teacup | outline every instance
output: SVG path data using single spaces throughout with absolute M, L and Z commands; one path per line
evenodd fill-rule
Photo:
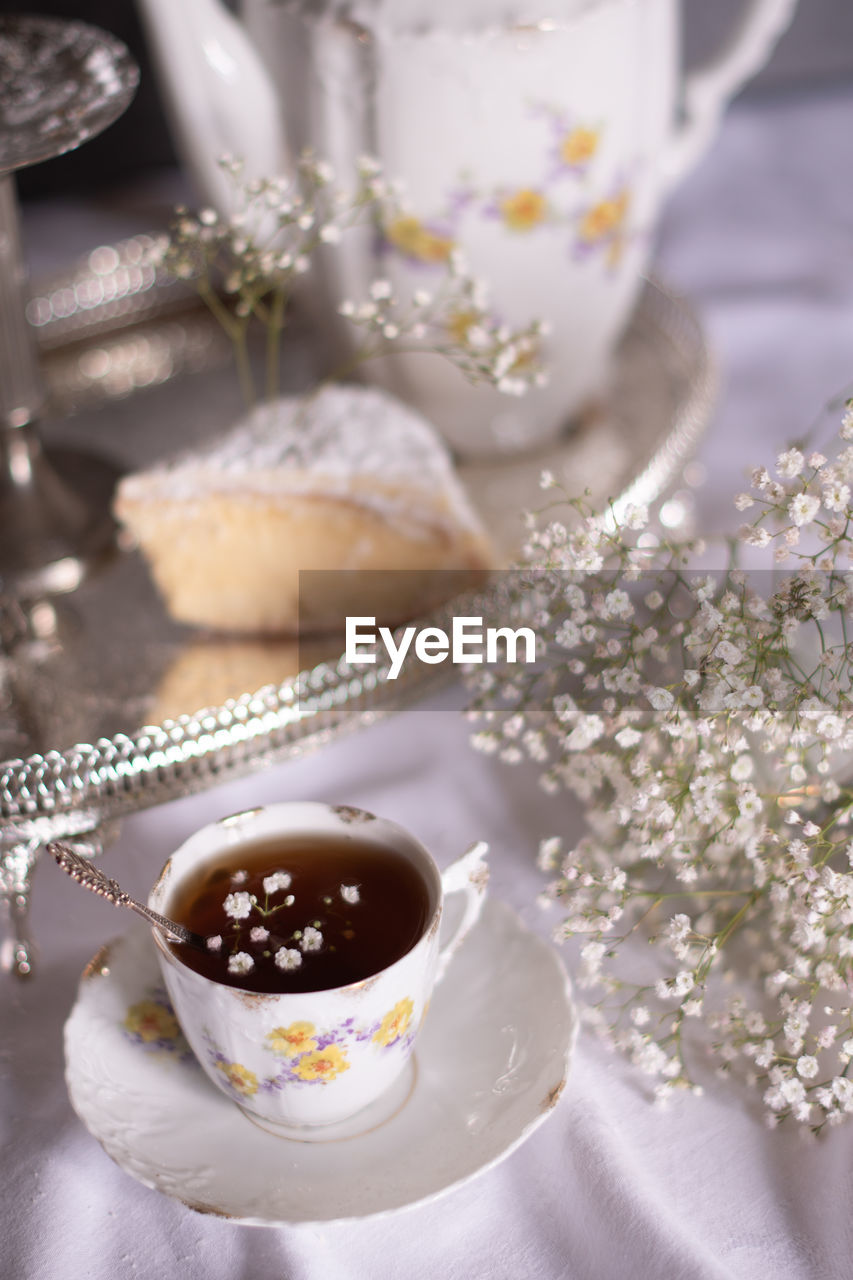
M 443 977 L 452 956 L 480 915 L 486 887 L 485 845 L 477 844 L 442 873 L 426 848 L 399 825 L 353 807 L 285 801 L 223 818 L 198 830 L 169 858 L 148 899 L 152 909 L 169 916 L 187 900 L 188 887 L 212 877 L 232 894 L 227 910 L 238 914 L 251 896 L 238 888 L 247 874 L 239 868 L 258 850 L 281 848 L 282 871 L 265 880 L 264 906 L 280 899 L 282 907 L 264 917 L 271 930 L 284 932 L 301 923 L 286 946 L 278 948 L 282 970 L 306 961 L 303 980 L 311 984 L 310 953 L 320 935 L 321 919 L 303 922 L 298 914 L 298 874 L 293 880 L 294 893 L 280 898 L 288 884 L 287 855 L 301 846 L 301 857 L 323 861 L 325 844 L 345 858 L 350 850 L 375 851 L 384 864 L 413 880 L 422 896 L 413 944 L 393 962 L 356 980 L 316 990 L 254 991 L 237 974 L 251 959 L 226 936 L 231 986 L 195 969 L 193 958 L 154 931 L 162 973 L 176 1016 L 193 1051 L 209 1079 L 251 1119 L 271 1132 L 312 1142 L 336 1136 L 351 1122 L 377 1123 L 407 1096 L 413 1050 L 435 983 Z M 357 884 L 330 888 L 346 897 L 346 912 L 357 921 L 360 908 Z M 448 906 L 456 906 L 454 921 L 442 924 Z M 208 941 L 215 952 L 224 946 L 220 935 Z

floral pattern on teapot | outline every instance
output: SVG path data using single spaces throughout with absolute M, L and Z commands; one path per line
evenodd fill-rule
M 540 142 L 541 175 L 520 186 L 507 185 L 489 189 L 482 188 L 468 175 L 460 177 L 447 196 L 444 211 L 424 218 L 411 214 L 395 218 L 383 230 L 385 248 L 423 268 L 445 264 L 461 242 L 462 219 L 472 217 L 496 221 L 512 236 L 522 236 L 544 229 L 568 233 L 565 245 L 570 256 L 579 259 L 598 254 L 607 270 L 616 270 L 630 241 L 637 234 L 630 224 L 633 191 L 628 176 L 617 175 L 594 195 L 589 192 L 587 179 L 600 154 L 604 136 L 603 125 L 569 118 L 559 109 L 542 105 L 530 108 L 531 119 L 545 124 L 548 136 L 543 146 Z

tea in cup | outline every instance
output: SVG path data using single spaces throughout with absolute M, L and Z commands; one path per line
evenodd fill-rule
M 426 848 L 398 825 L 353 807 L 296 802 L 274 804 L 227 817 L 196 831 L 169 859 L 149 898 L 149 906 L 206 938 L 204 950 L 168 940 L 157 930 L 154 934 L 165 984 L 185 1036 L 208 1077 L 255 1122 L 276 1133 L 306 1140 L 324 1140 L 371 1105 L 404 1089 L 414 1044 L 436 982 L 443 976 L 452 955 L 481 913 L 486 884 L 485 845 L 478 844 L 442 874 Z M 460 894 L 462 908 L 448 936 L 441 928 L 446 896 Z

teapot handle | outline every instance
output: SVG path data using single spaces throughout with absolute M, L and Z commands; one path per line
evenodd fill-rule
M 797 0 L 750 0 L 737 28 L 721 52 L 708 63 L 687 74 L 684 85 L 684 119 L 672 139 L 664 170 L 666 185 L 673 185 L 696 162 L 713 139 L 728 102 L 746 81 L 760 70 L 769 59 L 775 45 L 792 20 Z
M 241 23 L 226 10 L 219 0 L 137 0 L 178 153 L 191 176 L 200 196 L 226 215 L 233 206 L 233 188 L 218 162 L 224 154 L 242 160 L 244 179 L 279 176 L 288 170 L 287 152 L 278 94 L 271 77 Z

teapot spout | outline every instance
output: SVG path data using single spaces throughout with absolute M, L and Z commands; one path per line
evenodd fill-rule
M 268 72 L 242 25 L 216 0 L 137 0 L 178 154 L 196 186 L 199 197 L 225 215 L 233 211 L 233 188 L 219 161 L 226 155 L 243 161 L 245 179 L 278 177 L 290 170 L 278 92 Z

